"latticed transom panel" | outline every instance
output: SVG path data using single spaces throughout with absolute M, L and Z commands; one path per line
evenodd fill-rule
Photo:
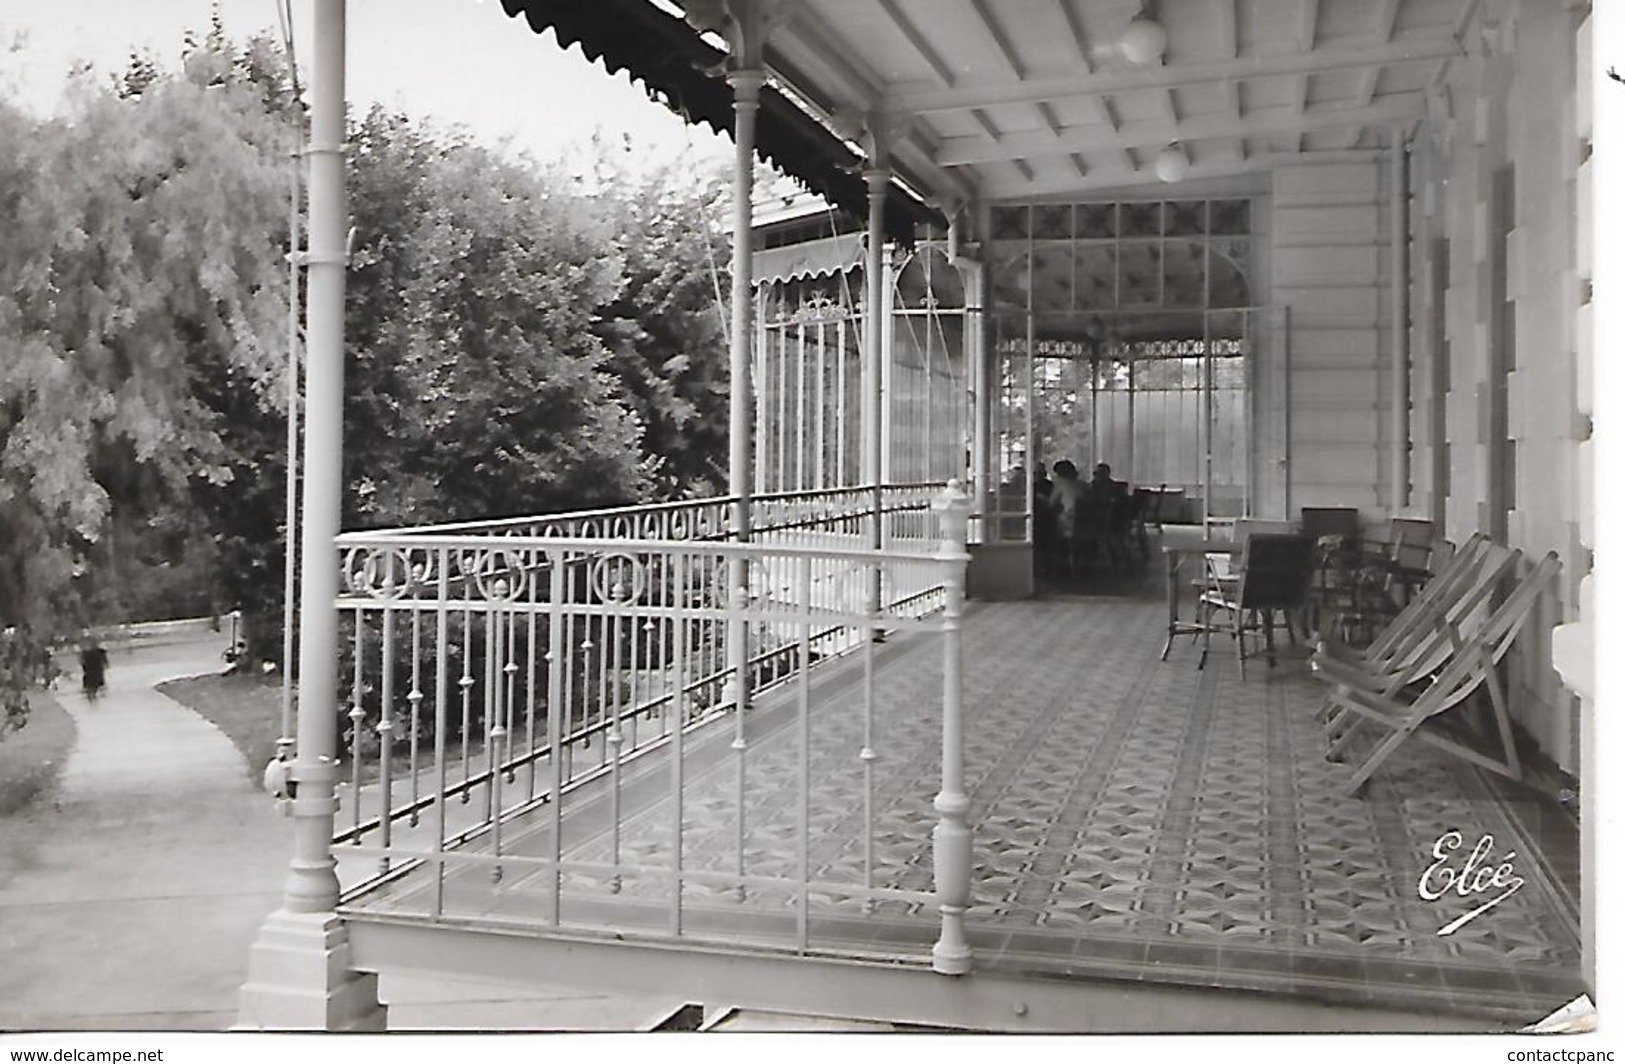
M 1251 202 L 1242 198 L 1109 203 L 1006 205 L 992 211 L 994 306 L 1045 314 L 1126 309 L 1238 307 L 1250 305 L 1252 244 L 1249 234 Z

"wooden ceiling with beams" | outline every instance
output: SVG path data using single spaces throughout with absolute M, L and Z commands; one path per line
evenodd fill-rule
M 784 0 L 782 21 L 767 46 L 769 71 L 827 117 L 841 112 L 885 117 L 875 125 L 892 128 L 893 164 L 919 192 L 944 200 L 1019 200 L 1162 187 L 1153 167 L 1157 154 L 1176 142 L 1190 161 L 1184 183 L 1261 173 L 1291 161 L 1383 148 L 1425 115 L 1428 91 L 1450 59 L 1465 54 L 1459 38 L 1476 0 Z M 1164 27 L 1167 44 L 1162 60 L 1136 66 L 1118 45 L 1128 24 L 1143 13 Z

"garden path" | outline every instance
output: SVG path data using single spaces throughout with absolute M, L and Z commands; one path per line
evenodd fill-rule
M 224 1031 L 236 1022 L 238 990 L 245 978 L 250 945 L 265 917 L 277 907 L 291 847 L 291 824 L 254 785 L 241 755 L 222 731 L 153 687 L 166 681 L 221 670 L 222 636 L 210 634 L 162 644 L 112 648 L 107 691 L 92 704 L 77 690 L 76 676 L 65 676 L 56 697 L 76 722 L 77 738 L 53 798 L 27 812 L 14 843 L 0 857 L 0 1030 L 147 1030 Z M 661 1003 L 560 990 L 515 989 L 396 977 L 382 982 L 393 1028 L 502 1028 L 627 1030 L 645 1028 L 663 1017 Z

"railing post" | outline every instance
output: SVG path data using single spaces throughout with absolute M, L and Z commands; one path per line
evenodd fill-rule
M 946 563 L 943 629 L 943 660 L 941 788 L 933 803 L 939 818 L 933 832 L 935 888 L 942 921 L 940 937 L 932 949 L 934 971 L 945 974 L 964 974 L 971 969 L 971 949 L 965 934 L 964 922 L 971 895 L 972 849 L 968 823 L 969 797 L 964 793 L 961 622 L 968 559 L 967 540 L 970 499 L 954 479 L 931 504 L 938 517 L 941 540 L 937 557 Z

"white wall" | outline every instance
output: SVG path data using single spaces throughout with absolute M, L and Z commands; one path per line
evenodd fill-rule
M 1388 318 L 1391 302 L 1387 168 L 1379 152 L 1367 161 L 1294 165 L 1275 170 L 1270 212 L 1270 251 L 1274 306 L 1284 309 L 1288 326 L 1285 343 L 1271 351 L 1262 392 L 1265 424 L 1280 417 L 1279 406 L 1284 397 L 1291 407 L 1286 456 L 1291 468 L 1285 509 L 1294 514 L 1304 506 L 1358 506 L 1369 521 L 1387 517 L 1390 426 L 1389 380 L 1392 355 Z
M 1463 39 L 1469 55 L 1452 63 L 1417 149 L 1412 254 L 1412 430 L 1418 443 L 1411 466 L 1418 510 L 1442 512 L 1450 539 L 1496 528 L 1498 491 L 1506 490 L 1505 541 L 1534 558 L 1554 550 L 1565 565 L 1562 578 L 1531 620 L 1511 657 L 1508 680 L 1514 715 L 1559 765 L 1578 770 L 1578 710 L 1549 665 L 1549 630 L 1577 612 L 1579 581 L 1590 569 L 1589 534 L 1582 523 L 1590 504 L 1582 482 L 1581 443 L 1589 436 L 1589 379 L 1579 358 L 1586 294 L 1580 182 L 1583 146 L 1577 103 L 1576 37 L 1586 6 L 1559 0 L 1485 0 Z M 1437 356 L 1448 363 L 1449 390 L 1444 397 L 1444 434 L 1448 442 L 1448 485 L 1432 476 L 1432 360 Z M 1494 374 L 1506 369 L 1506 434 L 1516 449 L 1511 455 L 1493 442 Z M 1443 306 L 1435 306 L 1428 282 L 1430 268 L 1449 271 Z M 1448 262 L 1434 263 L 1428 253 L 1440 236 L 1448 240 Z M 1506 214 L 1496 201 L 1497 184 L 1511 177 Z M 1434 314 L 1442 315 L 1443 347 L 1437 343 Z M 1504 264 L 1504 293 L 1496 286 L 1497 263 Z

